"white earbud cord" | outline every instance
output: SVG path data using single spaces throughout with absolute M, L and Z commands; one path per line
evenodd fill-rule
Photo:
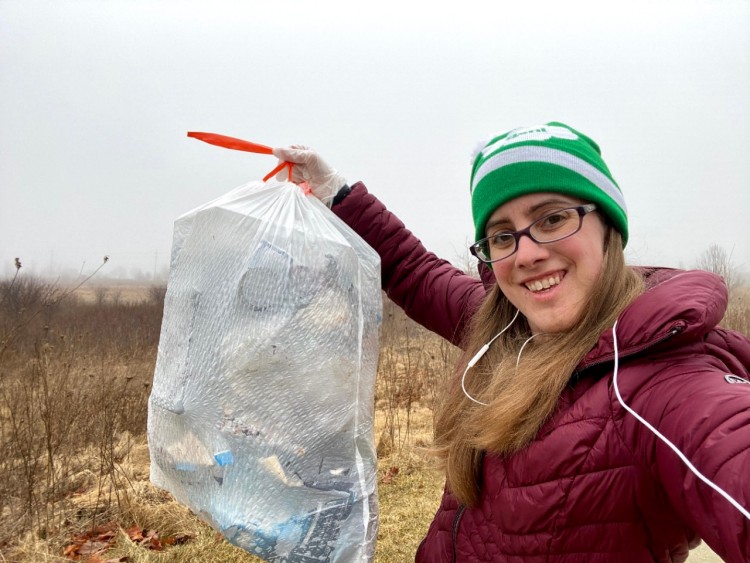
M 482 346 L 472 359 L 467 363 L 467 367 L 463 373 L 461 380 L 461 387 L 463 392 L 467 398 L 476 403 L 483 406 L 487 406 L 487 404 L 476 399 L 469 394 L 465 386 L 465 378 L 468 372 L 483 356 L 488 350 L 491 344 L 506 331 L 507 331 L 514 322 L 518 316 L 520 311 L 518 310 L 508 325 L 492 338 L 489 342 Z M 525 342 L 523 346 L 527 345 Z M 519 353 L 519 359 L 520 357 L 520 351 Z
M 618 346 L 616 334 L 617 320 L 613 325 L 612 330 L 614 349 L 614 369 L 613 382 L 616 395 L 623 408 L 632 415 L 674 451 L 691 471 L 700 479 L 720 494 L 741 512 L 744 517 L 750 520 L 750 513 L 725 491 L 702 474 L 678 448 L 664 436 L 660 432 L 625 403 L 620 393 L 617 382 L 618 378 L 619 361 Z

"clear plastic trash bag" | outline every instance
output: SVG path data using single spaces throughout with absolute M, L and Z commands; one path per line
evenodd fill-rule
M 254 182 L 177 218 L 154 381 L 148 409 L 148 435 L 151 458 L 151 480 L 223 533 L 233 543 L 268 561 L 310 562 L 369 561 L 373 559 L 377 529 L 376 460 L 373 431 L 373 400 L 382 309 L 379 258 L 373 249 L 322 204 L 292 183 Z

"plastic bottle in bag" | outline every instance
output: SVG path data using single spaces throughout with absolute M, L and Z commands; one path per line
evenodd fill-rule
M 169 279 L 148 420 L 152 483 L 169 491 L 238 546 L 270 562 L 367 561 L 373 559 L 377 527 L 376 464 L 373 430 L 373 400 L 382 307 L 379 257 L 363 240 L 316 199 L 305 195 L 294 183 L 256 182 L 242 187 L 183 216 L 176 221 Z

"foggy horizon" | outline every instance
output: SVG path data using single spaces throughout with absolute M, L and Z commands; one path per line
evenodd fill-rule
M 712 243 L 726 249 L 739 272 L 750 273 L 750 104 L 750 2 L 697 0 L 652 2 L 532 2 L 522 5 L 481 4 L 427 10 L 401 2 L 362 6 L 331 0 L 312 4 L 296 1 L 280 6 L 223 0 L 212 3 L 185 2 L 1 0 L 0 9 L 0 209 L 0 276 L 14 276 L 16 256 L 24 265 L 19 275 L 71 278 L 94 270 L 109 256 L 97 279 L 164 279 L 168 270 L 174 220 L 183 214 L 247 182 L 262 178 L 277 163 L 272 157 L 220 149 L 186 137 L 187 131 L 210 131 L 274 146 L 302 143 L 313 147 L 352 184 L 360 179 L 436 254 L 464 267 L 473 233 L 469 196 L 470 156 L 477 143 L 511 128 L 553 121 L 565 122 L 594 139 L 627 201 L 630 237 L 625 253 L 629 264 L 691 268 Z

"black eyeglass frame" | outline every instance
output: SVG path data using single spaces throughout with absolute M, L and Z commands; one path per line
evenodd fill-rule
M 587 204 L 560 209 L 543 216 L 533 222 L 525 228 L 514 232 L 505 232 L 497 234 L 510 235 L 514 237 L 514 247 L 511 253 L 498 259 L 491 260 L 485 259 L 480 255 L 481 245 L 488 243 L 495 235 L 481 239 L 472 244 L 469 248 L 471 254 L 484 263 L 489 264 L 503 260 L 510 257 L 517 252 L 519 244 L 520 238 L 525 235 L 538 244 L 547 244 L 559 241 L 574 235 L 579 232 L 582 226 L 584 216 L 598 209 L 596 204 L 591 203 Z M 541 241 L 537 240 L 531 232 L 533 226 L 551 216 L 561 212 L 572 210 L 577 211 L 579 218 L 579 223 L 577 229 L 559 238 L 551 240 Z

